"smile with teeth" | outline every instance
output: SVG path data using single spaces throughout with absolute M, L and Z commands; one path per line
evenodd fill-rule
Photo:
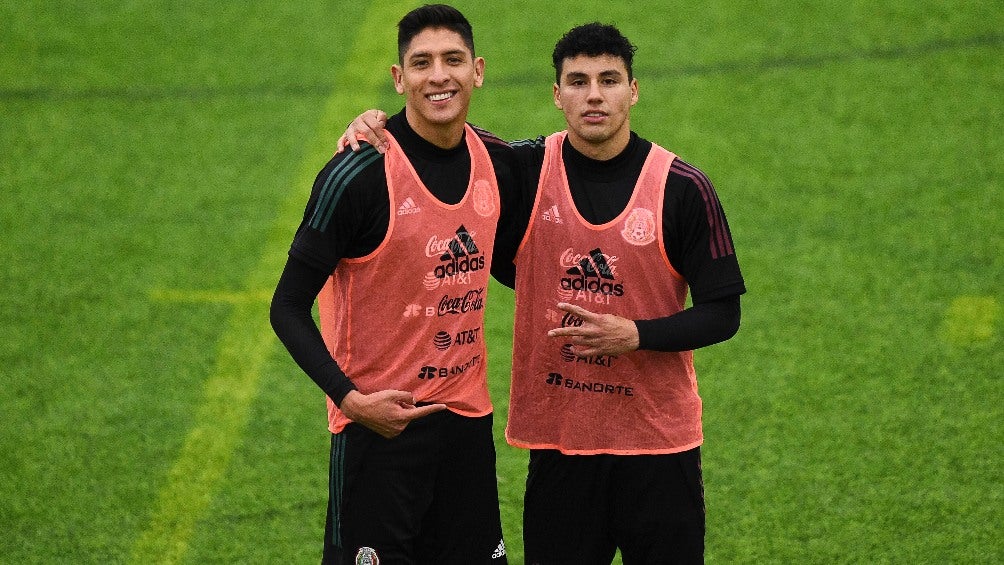
M 452 97 L 454 93 L 450 92 L 445 92 L 443 93 L 431 94 L 426 97 L 433 102 L 443 101 L 448 99 Z

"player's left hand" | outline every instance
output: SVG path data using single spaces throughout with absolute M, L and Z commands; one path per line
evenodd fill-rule
M 601 355 L 620 355 L 637 349 L 639 344 L 638 330 L 634 321 L 616 315 L 595 313 L 575 305 L 564 303 L 557 303 L 558 308 L 581 319 L 583 323 L 579 326 L 573 326 L 551 329 L 547 336 L 570 338 L 573 353 L 581 357 Z
M 387 114 L 380 110 L 373 109 L 364 112 L 358 116 L 347 126 L 346 130 L 338 140 L 336 154 L 340 153 L 350 146 L 353 152 L 360 150 L 359 135 L 363 135 L 368 142 L 376 148 L 379 153 L 384 154 L 387 150 L 387 140 L 384 134 L 387 120 Z

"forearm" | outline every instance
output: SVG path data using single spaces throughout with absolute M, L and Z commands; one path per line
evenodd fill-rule
M 294 258 L 289 258 L 272 299 L 270 310 L 270 319 L 273 329 L 296 363 L 336 404 L 340 404 L 347 393 L 356 388 L 330 355 L 311 313 L 312 305 L 317 294 L 327 279 L 327 275 Z
M 737 333 L 740 323 L 740 300 L 738 295 L 723 299 L 699 304 L 668 317 L 648 320 L 635 320 L 639 336 L 639 349 L 667 352 L 692 350 L 712 345 L 729 339 Z

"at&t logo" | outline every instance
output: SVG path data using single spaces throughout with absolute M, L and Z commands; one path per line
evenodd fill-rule
M 436 348 L 441 351 L 445 351 L 454 345 L 469 345 L 478 343 L 481 327 L 468 330 L 462 330 L 454 336 L 444 331 L 437 332 L 433 339 L 433 343 Z

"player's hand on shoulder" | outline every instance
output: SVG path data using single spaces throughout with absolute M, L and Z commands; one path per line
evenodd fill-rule
M 383 155 L 387 149 L 387 140 L 384 133 L 387 121 L 387 115 L 382 110 L 366 110 L 354 119 L 347 127 L 345 131 L 338 140 L 336 154 L 341 152 L 348 146 L 354 151 L 360 151 L 360 134 Z

